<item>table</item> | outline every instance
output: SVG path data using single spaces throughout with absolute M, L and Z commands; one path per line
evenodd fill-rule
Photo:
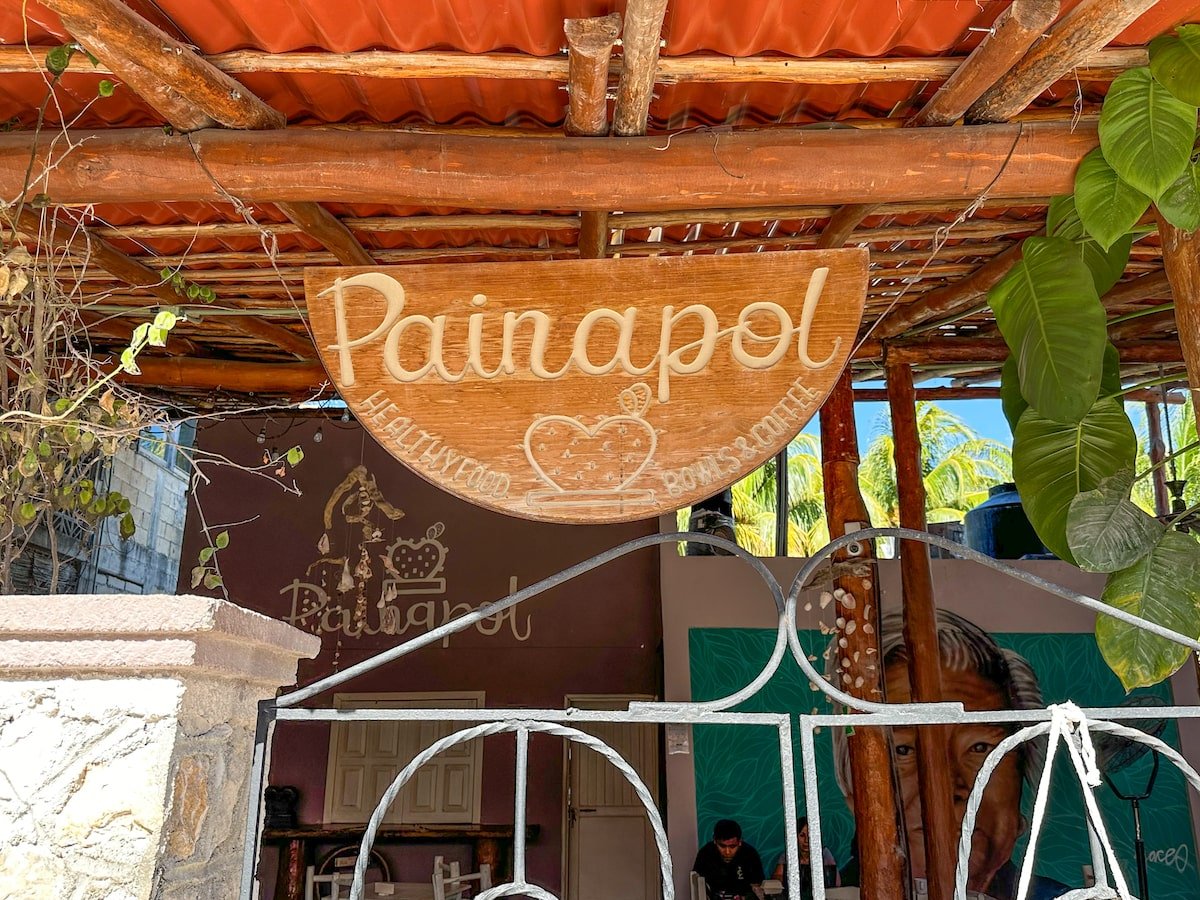
M 489 864 L 496 875 L 496 883 L 501 883 L 510 877 L 509 867 L 514 830 L 512 825 L 385 825 L 378 830 L 375 845 L 423 842 L 441 842 L 470 843 L 473 848 L 473 870 L 478 871 L 480 864 Z M 263 843 L 282 845 L 274 896 L 274 900 L 303 900 L 305 871 L 310 862 L 310 846 L 319 843 L 359 843 L 364 833 L 365 824 L 324 824 L 268 829 L 263 834 Z M 526 842 L 535 840 L 541 828 L 535 824 L 526 827 Z

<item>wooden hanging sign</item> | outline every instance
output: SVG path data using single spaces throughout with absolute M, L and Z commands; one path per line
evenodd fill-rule
M 348 407 L 379 443 L 420 476 L 473 503 L 525 518 L 572 523 L 624 522 L 672 511 L 714 494 L 773 456 L 795 436 L 824 401 L 852 351 L 866 296 L 868 251 L 848 249 L 690 257 L 408 266 L 379 269 L 312 268 L 305 270 L 309 321 L 325 366 Z

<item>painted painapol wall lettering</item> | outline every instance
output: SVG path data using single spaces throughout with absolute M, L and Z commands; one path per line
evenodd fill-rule
M 421 476 L 473 502 L 522 517 L 569 522 L 626 521 L 680 508 L 720 489 L 777 453 L 814 414 L 846 363 L 860 322 L 866 289 L 867 253 L 861 249 L 658 259 L 574 260 L 546 263 L 495 263 L 451 267 L 425 265 L 379 270 L 310 269 L 305 272 L 310 321 L 327 370 L 349 407 L 383 446 Z

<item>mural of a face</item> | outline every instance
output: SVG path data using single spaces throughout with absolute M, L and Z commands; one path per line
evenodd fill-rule
M 996 873 L 1010 858 L 1021 829 L 1021 807 L 1022 781 L 1017 755 L 1008 754 L 991 777 L 978 813 L 969 864 L 968 889 L 985 891 Z M 984 759 L 1009 732 L 1000 725 L 966 724 L 949 727 L 949 761 L 957 827 L 964 814 L 967 800 Z M 915 727 L 893 729 L 897 771 L 907 831 L 908 851 L 913 877 L 926 878 L 926 860 L 918 783 Z M 942 664 L 942 699 L 960 701 L 970 711 L 1006 709 L 1010 706 L 1004 690 L 971 669 L 953 670 Z M 899 660 L 888 665 L 885 671 L 888 702 L 906 703 L 912 700 L 905 661 Z

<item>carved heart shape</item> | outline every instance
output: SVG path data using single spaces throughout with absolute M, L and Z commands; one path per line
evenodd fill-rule
M 657 445 L 657 437 L 652 427 L 641 418 L 625 415 L 609 416 L 592 427 L 563 415 L 547 415 L 530 424 L 525 436 L 525 449 L 528 460 L 543 482 L 563 492 L 592 488 L 620 492 L 634 482 L 653 458 Z
M 444 545 L 437 541 L 426 538 L 416 541 L 400 538 L 390 547 L 390 557 L 396 573 L 400 579 L 408 581 L 426 580 L 436 575 L 443 567 L 447 550 Z

